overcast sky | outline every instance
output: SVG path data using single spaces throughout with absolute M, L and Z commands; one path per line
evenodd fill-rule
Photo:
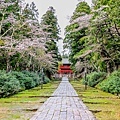
M 64 39 L 64 29 L 69 23 L 69 15 L 70 17 L 73 13 L 75 9 L 77 4 L 79 1 L 77 0 L 24 0 L 28 3 L 34 2 L 36 5 L 39 12 L 39 17 L 41 18 L 42 15 L 46 13 L 46 12 L 49 7 L 50 6 L 54 7 L 55 11 L 56 9 L 56 13 L 58 20 L 58 24 L 60 25 L 61 31 L 61 35 Z M 62 50 L 62 41 L 60 41 L 59 44 L 59 49 L 61 53 Z M 91 5 L 91 1 L 93 0 L 86 0 L 84 1 L 88 2 L 89 5 Z

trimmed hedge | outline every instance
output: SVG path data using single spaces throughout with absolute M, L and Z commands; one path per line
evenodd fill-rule
M 87 85 L 92 86 L 90 87 L 95 87 L 98 83 L 104 80 L 106 76 L 106 73 L 104 72 L 93 72 L 87 75 Z M 85 79 L 83 79 L 83 83 L 85 84 Z
M 116 95 L 120 94 L 120 70 L 116 71 L 114 71 L 108 78 L 99 84 L 99 88 L 104 91 L 107 92 L 114 94 L 118 94 Z
M 4 75 L 0 75 L 0 97 L 5 97 L 16 93 L 19 92 L 20 88 L 20 84 L 19 80 L 17 80 L 14 76 L 6 74 L 2 74 Z
M 38 74 L 33 72 L 25 71 L 20 72 L 14 71 L 7 73 L 4 71 L 0 70 L 0 98 L 2 97 L 6 97 L 14 94 L 24 90 L 33 88 L 39 85 L 40 85 L 40 83 L 41 75 Z M 45 75 L 44 83 L 48 83 L 50 81 Z
M 26 71 L 22 71 L 23 74 L 27 77 L 31 77 L 33 81 L 30 82 L 32 83 L 34 81 L 33 85 L 34 83 L 34 87 L 39 85 L 40 83 L 41 75 L 38 74 L 33 72 Z
M 11 71 L 13 72 L 7 73 L 13 76 L 18 80 L 19 80 L 20 84 L 20 91 L 25 90 L 26 89 L 25 84 L 26 78 L 25 74 L 21 73 L 23 72 Z

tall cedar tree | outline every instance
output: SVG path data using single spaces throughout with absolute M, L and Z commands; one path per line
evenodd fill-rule
M 45 51 L 48 53 L 50 52 L 51 53 L 53 58 L 54 58 L 56 69 L 57 71 L 58 62 L 60 59 L 61 58 L 59 53 L 58 50 L 57 44 L 58 40 L 59 40 L 61 39 L 59 35 L 60 30 L 60 26 L 59 28 L 57 17 L 55 15 L 55 9 L 53 7 L 49 7 L 46 13 L 42 16 L 41 25 L 42 28 L 44 32 L 48 33 L 49 35 L 46 36 L 46 42 L 45 40 L 47 50 Z
M 78 3 L 76 8 L 72 16 L 70 21 L 70 25 L 66 26 L 65 31 L 66 29 L 66 33 L 65 36 L 66 34 L 64 41 L 64 46 L 69 48 L 70 50 L 70 57 L 69 55 L 70 60 L 73 64 L 73 67 L 76 63 L 77 61 L 78 60 L 74 59 L 74 55 L 80 51 L 82 48 L 83 50 L 84 45 L 83 47 L 83 42 L 82 42 L 79 40 L 83 37 L 87 35 L 86 34 L 85 32 L 87 27 L 81 26 L 83 27 L 79 29 L 79 27 L 81 27 L 78 22 L 73 22 L 74 20 L 78 19 L 78 18 L 83 16 L 83 19 L 85 15 L 90 13 L 90 9 L 89 5 L 85 2 L 81 2 L 79 3 Z M 83 22 L 84 25 L 84 18 L 83 21 L 81 23 Z

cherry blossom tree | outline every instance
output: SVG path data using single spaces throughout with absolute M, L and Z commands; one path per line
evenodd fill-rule
M 41 29 L 38 19 L 38 12 L 36 8 L 34 3 L 29 4 L 25 4 L 24 1 L 15 1 L 9 2 L 11 1 L 5 2 L 5 0 L 1 0 L 3 1 L 0 1 L 2 5 L 0 8 L 1 12 L 0 27 L 0 46 L 1 52 L 2 50 L 0 57 L 3 61 L 2 56 L 7 56 L 3 58 L 6 60 L 6 70 L 9 71 L 13 69 L 14 70 L 18 69 L 16 68 L 25 69 L 30 69 L 35 71 L 40 69 L 42 67 L 47 67 L 45 68 L 54 67 L 49 64 L 53 62 L 52 61 L 51 53 L 47 53 L 46 55 L 45 40 L 47 39 L 48 33 L 47 33 Z M 18 57 L 15 63 L 14 64 L 16 65 L 11 65 L 11 60 L 12 58 L 13 60 L 16 55 Z M 17 11 L 8 10 L 11 6 L 13 8 L 16 4 L 18 8 L 19 9 L 14 9 Z

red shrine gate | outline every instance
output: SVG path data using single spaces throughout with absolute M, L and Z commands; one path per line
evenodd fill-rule
M 59 77 L 68 76 L 68 77 L 72 77 L 73 72 L 70 67 L 71 64 L 67 61 L 69 60 L 64 58 L 62 61 L 62 65 L 60 65 L 58 72 Z

